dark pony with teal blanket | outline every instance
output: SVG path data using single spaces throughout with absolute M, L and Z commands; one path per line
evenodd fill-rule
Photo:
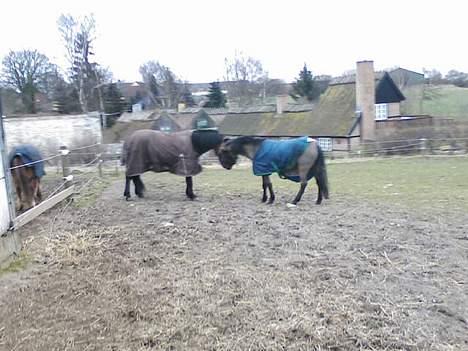
M 270 178 L 268 177 L 273 173 L 277 173 L 281 178 L 300 183 L 300 189 L 291 204 L 296 205 L 300 200 L 310 179 L 315 177 L 318 188 L 318 195 L 316 204 L 320 204 L 323 198 L 328 199 L 329 195 L 328 182 L 326 169 L 323 152 L 319 146 L 317 141 L 306 136 L 287 140 L 273 140 L 257 137 L 244 136 L 232 139 L 225 139 L 219 149 L 218 153 L 218 157 L 223 167 L 227 169 L 231 169 L 238 159 L 239 154 L 253 160 L 253 173 L 258 176 L 262 176 L 263 184 L 263 193 L 262 202 L 274 203 L 275 196 Z M 267 194 L 267 189 L 270 195 L 269 200 Z

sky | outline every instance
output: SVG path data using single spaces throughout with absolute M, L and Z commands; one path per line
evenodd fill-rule
M 94 46 L 95 60 L 112 71 L 115 79 L 127 81 L 141 80 L 138 70 L 139 66 L 149 60 L 155 60 L 170 68 L 180 79 L 194 83 L 223 80 L 225 69 L 225 58 L 233 58 L 236 51 L 259 60 L 271 78 L 278 78 L 289 82 L 294 81 L 305 62 L 314 75 L 326 74 L 336 76 L 354 69 L 356 61 L 373 60 L 376 70 L 399 67 L 421 72 L 425 69 L 437 69 L 444 74 L 451 69 L 468 72 L 468 52 L 466 22 L 468 2 L 463 0 L 426 1 L 414 0 L 290 0 L 286 1 L 238 0 L 135 0 L 131 1 L 85 0 L 18 0 L 2 2 L 0 6 L 0 58 L 11 50 L 38 49 L 61 67 L 66 68 L 65 51 L 57 27 L 57 19 L 62 14 L 70 14 L 77 17 L 93 13 L 97 24 L 97 36 Z

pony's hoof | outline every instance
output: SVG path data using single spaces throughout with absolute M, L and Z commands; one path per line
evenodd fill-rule
M 191 195 L 187 195 L 188 198 L 192 201 L 194 201 L 197 197 L 197 196 L 193 194 Z
M 139 198 L 144 198 L 144 194 L 143 193 L 140 193 L 136 194 Z
M 288 203 L 285 205 L 289 208 L 293 208 L 297 207 L 297 205 L 292 203 Z
M 262 198 L 261 202 L 264 203 L 267 201 L 267 197 L 263 197 L 265 198 Z
M 128 201 L 129 201 L 131 197 L 129 196 L 125 196 L 125 200 Z

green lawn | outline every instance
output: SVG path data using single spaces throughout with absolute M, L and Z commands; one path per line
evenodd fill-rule
M 353 198 L 359 201 L 364 200 L 377 203 L 383 203 L 409 209 L 419 209 L 423 211 L 468 211 L 468 157 L 447 157 L 445 158 L 408 158 L 381 160 L 374 160 L 361 162 L 333 163 L 328 165 L 329 180 L 332 198 L 341 197 Z M 236 167 L 230 171 L 218 169 L 208 169 L 196 178 L 196 185 L 208 187 L 210 192 L 226 193 L 256 192 L 260 199 L 261 189 L 261 178 L 253 176 L 250 167 Z M 295 183 L 279 179 L 275 174 L 272 178 L 275 189 L 280 193 L 289 192 L 293 198 L 299 186 Z
M 462 88 L 451 85 L 439 85 L 435 86 L 423 85 L 416 85 L 404 89 L 403 93 L 407 99 L 402 102 L 402 113 L 407 114 L 426 114 L 437 117 L 447 117 L 462 121 L 468 121 L 468 88 Z

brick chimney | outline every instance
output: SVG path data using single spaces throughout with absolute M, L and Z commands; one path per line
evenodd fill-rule
M 356 110 L 360 111 L 361 113 L 360 132 L 362 141 L 368 141 L 375 140 L 375 78 L 373 61 L 358 61 L 356 69 Z
M 287 95 L 280 95 L 276 96 L 276 113 L 278 114 L 282 114 L 287 106 L 288 104 L 288 100 L 289 96 Z

